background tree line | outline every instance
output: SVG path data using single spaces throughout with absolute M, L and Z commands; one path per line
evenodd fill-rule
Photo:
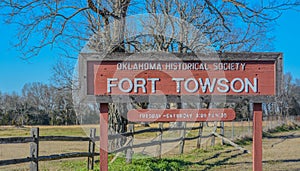
M 75 112 L 73 108 L 71 92 L 65 90 L 61 90 L 51 85 L 44 84 L 39 82 L 32 83 L 27 83 L 23 86 L 21 95 L 14 93 L 9 94 L 5 93 L 4 94 L 0 93 L 0 102 L 1 106 L 0 113 L 0 124 L 3 125 L 66 125 L 75 124 L 78 122 L 76 118 Z

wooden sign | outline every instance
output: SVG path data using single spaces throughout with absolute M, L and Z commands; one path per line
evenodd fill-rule
M 176 122 L 180 121 L 185 122 L 196 122 L 203 121 L 201 122 L 212 121 L 230 121 L 235 119 L 235 112 L 233 109 L 229 109 L 225 108 L 227 109 L 149 109 L 129 110 L 126 118 L 130 121 L 135 122 Z
M 122 58 L 119 54 L 111 54 L 107 57 L 101 60 L 97 60 L 97 54 L 90 55 L 82 54 L 85 65 L 81 67 L 83 72 L 82 80 L 85 88 L 83 94 L 87 96 L 95 96 L 100 102 L 111 102 L 118 99 L 122 99 L 126 102 L 136 98 L 140 102 L 147 102 L 149 96 L 156 95 L 154 97 L 167 96 L 167 102 L 181 102 L 180 96 L 195 96 L 203 98 L 207 98 L 221 96 L 226 96 L 228 102 L 246 98 L 255 102 L 267 102 L 274 101 L 275 97 L 279 95 L 282 87 L 282 58 L 280 53 L 226 53 L 217 58 L 210 58 L 206 56 L 196 56 L 182 55 L 177 58 L 173 58 L 166 56 L 157 56 L 149 54 L 144 54 L 134 58 L 126 58 L 131 54 L 123 54 Z M 122 98 L 128 96 L 133 98 Z M 119 98 L 111 99 L 116 96 Z
M 235 102 L 246 99 L 254 103 L 253 112 L 253 170 L 262 170 L 262 102 L 272 102 L 280 97 L 282 89 L 282 53 L 225 53 L 211 56 L 211 54 L 189 54 L 151 53 L 139 54 L 117 53 L 104 55 L 95 53 L 81 53 L 79 57 L 79 65 L 80 99 L 87 101 L 100 102 L 100 170 L 104 171 L 108 170 L 107 155 L 108 157 L 108 103 L 113 102 L 119 103 L 138 102 L 149 102 L 149 98 L 156 103 L 165 102 L 184 103 L 197 102 L 197 98 L 202 101 L 225 102 Z M 223 121 L 232 120 L 236 117 L 233 109 L 212 109 L 208 110 L 198 109 L 185 109 L 169 110 L 152 109 L 150 110 L 130 110 L 128 113 L 128 119 L 132 121 L 151 121 L 160 122 L 183 121 Z

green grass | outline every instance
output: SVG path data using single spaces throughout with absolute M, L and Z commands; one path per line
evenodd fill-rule
M 290 124 L 284 124 L 268 131 L 270 133 L 286 132 L 288 131 L 295 130 L 299 130 L 300 128 L 300 126 L 293 123 L 288 123 Z
M 133 159 L 132 163 L 127 165 L 124 159 L 119 159 L 109 166 L 109 170 L 122 170 L 127 171 L 135 170 L 140 171 L 138 170 L 145 171 L 149 171 L 164 170 L 168 171 L 175 170 L 185 170 L 185 161 L 184 161 L 177 159 L 171 159 L 167 158 L 163 159 L 147 158 L 143 159 Z
M 124 158 L 118 158 L 113 164 L 109 164 L 109 170 L 118 171 L 130 171 L 134 170 L 137 171 L 158 171 L 186 170 L 187 166 L 186 165 L 192 163 L 187 161 L 183 161 L 182 159 L 170 158 L 157 159 L 155 158 L 144 158 L 136 157 L 138 158 L 134 158 L 131 164 L 127 164 Z M 66 170 L 83 171 L 87 171 L 87 162 L 85 161 L 64 161 L 59 164 L 61 165 L 60 166 L 61 170 Z M 99 163 L 96 163 L 95 166 L 94 170 L 97 171 L 99 170 Z
M 40 128 L 40 136 L 54 135 L 57 136 L 87 136 L 81 127 L 52 127 L 54 128 L 48 127 L 44 127 Z
M 252 137 L 245 136 L 245 137 L 240 138 L 235 140 L 234 142 L 239 145 L 242 146 L 250 145 L 252 142 Z
M 202 149 L 195 149 L 188 153 L 181 155 L 176 155 L 169 157 L 165 157 L 161 159 L 155 158 L 150 158 L 149 156 L 145 156 L 140 154 L 134 154 L 134 156 L 131 164 L 126 163 L 126 160 L 123 155 L 118 158 L 111 164 L 109 164 L 109 170 L 118 171 L 168 171 L 203 170 L 203 168 L 208 167 L 214 168 L 219 167 L 216 163 L 218 159 L 214 156 L 222 157 L 226 157 L 227 151 L 232 149 L 232 147 L 217 145 L 213 147 L 208 147 L 206 150 Z M 65 160 L 60 163 L 59 167 L 62 170 L 87 171 L 87 164 L 86 160 L 82 161 L 76 160 L 71 161 Z M 94 170 L 97 171 L 99 170 L 99 163 L 96 163 Z M 110 155 L 109 158 L 113 158 Z
M 87 161 L 85 160 L 83 161 L 63 161 L 61 164 L 61 170 L 72 170 L 83 171 L 88 170 L 87 167 Z

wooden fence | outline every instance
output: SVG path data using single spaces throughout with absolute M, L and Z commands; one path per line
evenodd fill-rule
M 83 157 L 88 157 L 88 163 L 87 165 L 88 169 L 93 169 L 95 161 L 93 157 L 100 154 L 95 151 L 95 142 L 100 140 L 96 133 L 96 129 L 90 129 L 90 137 L 80 137 L 58 136 L 39 136 L 39 128 L 31 128 L 31 137 L 18 137 L 0 138 L 0 144 L 23 143 L 30 143 L 30 153 L 29 157 L 23 158 L 4 160 L 0 160 L 0 166 L 30 162 L 30 170 L 33 171 L 38 170 L 38 165 L 39 161 L 46 161 L 62 159 L 70 158 Z M 196 127 L 186 127 L 186 123 L 183 123 L 181 127 L 173 127 L 164 128 L 162 123 L 160 123 L 158 128 L 151 128 L 140 130 L 134 131 L 134 124 L 129 124 L 128 128 L 128 132 L 119 134 L 112 134 L 108 136 L 109 141 L 110 140 L 118 139 L 126 137 L 127 139 L 126 143 L 119 148 L 111 150 L 110 153 L 119 153 L 124 151 L 126 156 L 126 160 L 129 164 L 131 162 L 134 148 L 138 148 L 151 146 L 158 145 L 159 147 L 157 152 L 160 159 L 162 152 L 162 145 L 166 143 L 179 142 L 179 153 L 182 154 L 184 150 L 185 141 L 196 140 L 197 144 L 196 143 L 197 148 L 200 148 L 202 138 L 212 138 L 212 145 L 214 145 L 214 140 L 216 136 L 222 139 L 222 142 L 226 142 L 245 152 L 249 152 L 248 151 L 232 142 L 232 141 L 226 138 L 222 135 L 218 134 L 214 131 L 210 134 L 205 136 L 202 135 L 203 127 L 203 123 L 201 123 Z M 39 141 L 87 141 L 89 144 L 88 152 L 76 152 L 60 154 L 55 154 L 47 156 L 39 156 Z M 157 140 L 151 140 L 153 141 L 137 144 L 133 144 L 133 140 L 134 136 L 140 134 L 150 132 L 158 132 Z M 163 140 L 163 135 L 165 131 L 181 131 L 180 136 L 177 138 Z M 186 137 L 186 130 L 198 130 L 197 136 L 192 137 Z M 220 129 L 221 127 L 221 134 L 225 133 L 221 123 Z
M 30 152 L 29 157 L 23 158 L 4 160 L 0 160 L 0 166 L 30 162 L 30 170 L 33 171 L 37 171 L 39 167 L 38 166 L 38 162 L 41 161 L 46 161 L 62 159 L 71 158 L 84 157 L 88 157 L 88 167 L 89 169 L 93 169 L 94 165 L 94 156 L 100 154 L 95 152 L 95 141 L 99 140 L 99 137 L 95 137 L 95 135 L 96 129 L 91 129 L 90 132 L 90 137 L 80 137 L 58 136 L 39 136 L 39 128 L 32 128 L 31 131 L 31 137 L 18 137 L 0 138 L 0 144 L 5 144 L 26 143 L 30 143 Z M 42 141 L 88 141 L 89 143 L 89 151 L 87 152 L 76 152 L 59 154 L 55 154 L 47 156 L 39 156 L 39 142 Z

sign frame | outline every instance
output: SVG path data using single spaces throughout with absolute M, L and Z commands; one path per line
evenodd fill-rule
M 226 96 L 226 102 L 239 102 L 246 99 L 254 103 L 263 103 L 272 102 L 276 101 L 280 97 L 282 93 L 283 81 L 283 66 L 283 57 L 282 53 L 268 52 L 265 53 L 261 52 L 252 53 L 250 52 L 242 52 L 238 53 L 232 52 L 231 53 L 209 54 L 187 54 L 171 53 L 172 54 L 165 53 L 145 53 L 141 54 L 123 53 L 114 53 L 105 55 L 101 53 L 81 53 L 79 56 L 79 65 L 80 99 L 83 99 L 83 101 L 104 103 L 118 102 L 116 103 L 139 102 L 148 102 L 150 97 L 157 102 L 180 103 L 185 99 L 189 99 L 202 98 L 199 100 L 205 101 L 209 101 L 213 98 L 214 102 L 218 102 L 218 98 L 223 100 L 225 96 Z M 87 93 L 87 79 L 88 75 L 87 68 L 87 62 L 104 61 L 119 61 L 126 60 L 127 62 L 129 55 L 130 57 L 129 61 L 168 61 L 166 60 L 175 61 L 180 61 L 184 62 L 189 61 L 195 61 L 208 62 L 212 61 L 229 62 L 233 61 L 258 62 L 275 62 L 275 84 L 276 88 L 274 97 L 273 95 L 185 95 L 180 94 L 176 95 L 99 95 L 95 96 Z M 173 60 L 175 55 L 177 59 Z M 162 59 L 161 56 L 165 56 Z M 164 96 L 164 98 L 160 97 Z

